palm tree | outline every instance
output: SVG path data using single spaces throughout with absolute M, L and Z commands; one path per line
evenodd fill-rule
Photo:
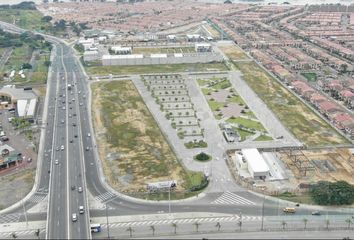
M 152 234 L 154 237 L 155 233 L 155 226 L 151 225 L 150 228 L 151 231 L 152 229 Z
M 351 219 L 349 218 L 344 221 L 348 224 L 348 229 L 350 229 L 350 225 L 353 223 Z
M 308 220 L 307 218 L 303 218 L 304 225 L 304 229 L 306 229 Z
M 329 230 L 330 220 L 328 219 L 326 219 L 326 229 Z
M 217 222 L 215 226 L 215 228 L 216 226 L 219 232 L 221 227 L 221 226 L 220 222 Z
M 131 238 L 132 236 L 132 234 L 133 230 L 131 226 L 129 226 L 126 230 L 127 232 L 128 230 Z
M 35 237 L 36 235 L 38 239 L 40 239 L 39 235 L 40 233 L 40 229 L 37 229 L 35 232 Z
M 196 233 L 197 231 L 198 233 L 199 227 L 201 224 L 197 222 L 196 222 L 192 225 L 195 225 L 196 229 Z
M 174 234 L 178 233 L 177 232 L 177 227 L 178 227 L 176 223 L 172 223 L 171 225 L 174 229 Z
M 18 237 L 14 231 L 11 235 L 12 238 L 15 239 Z
M 285 221 L 282 221 L 281 225 L 282 225 L 283 229 L 284 231 L 287 224 Z

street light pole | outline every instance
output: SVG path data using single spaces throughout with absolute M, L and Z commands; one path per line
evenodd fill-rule
M 261 227 L 261 231 L 265 230 L 264 229 L 264 209 L 265 199 L 264 190 L 263 192 L 263 196 L 262 211 L 262 216 Z
M 169 214 L 171 214 L 171 201 L 170 203 L 171 199 L 171 195 L 170 197 L 171 190 L 171 186 L 169 186 L 169 198 L 168 202 Z
M 108 214 L 107 203 L 105 203 L 106 216 L 107 230 L 107 235 L 108 239 L 110 239 L 109 224 L 108 218 Z

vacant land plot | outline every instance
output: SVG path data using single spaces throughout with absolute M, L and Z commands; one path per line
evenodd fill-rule
M 29 169 L 24 171 L 23 171 L 2 177 L 0 179 L 1 183 L 0 190 L 0 210 L 5 208 L 24 198 L 24 196 L 28 194 L 32 188 L 34 183 L 35 169 Z
M 241 49 L 237 46 L 233 44 L 228 44 L 230 45 L 219 45 L 218 47 L 221 51 L 225 53 L 225 55 L 231 59 L 232 60 L 240 60 L 249 59 L 245 53 L 244 53 L 242 49 Z
M 193 47 L 170 47 L 166 48 L 160 47 L 154 47 L 148 48 L 136 47 L 134 48 L 133 49 L 133 53 L 136 54 L 147 54 L 166 53 L 193 53 L 195 52 L 195 48 Z
M 264 70 L 254 62 L 239 62 L 234 64 L 240 69 L 243 74 L 243 78 L 249 85 L 293 134 L 298 139 L 308 146 L 320 146 L 338 144 L 348 144 L 349 142 L 343 137 L 339 133 L 316 114 L 286 89 Z
M 98 83 L 93 85 L 93 110 L 94 124 L 98 140 L 100 158 L 102 160 L 104 172 L 111 186 L 120 191 L 128 193 L 140 197 L 146 197 L 146 195 L 140 193 L 146 192 L 146 184 L 153 182 L 171 180 L 177 180 L 178 184 L 177 188 L 177 192 L 185 192 L 195 185 L 199 185 L 202 173 L 191 172 L 185 170 L 176 157 L 135 87 L 131 81 L 118 81 L 120 82 Z M 185 197 L 185 195 L 178 195 L 178 197 Z
M 211 71 L 226 71 L 228 70 L 225 64 L 221 63 L 196 63 L 192 64 L 175 64 L 153 65 L 147 65 L 125 66 L 97 66 L 87 67 L 87 71 L 91 74 L 95 75 L 95 74 L 99 75 L 106 74 L 104 75 L 111 74 L 116 74 L 120 75 L 127 74 L 138 74 L 161 73 L 185 72 Z

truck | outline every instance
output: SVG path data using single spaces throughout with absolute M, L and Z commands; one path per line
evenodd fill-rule
M 71 90 L 72 87 L 71 84 L 68 84 L 67 87 L 68 90 Z

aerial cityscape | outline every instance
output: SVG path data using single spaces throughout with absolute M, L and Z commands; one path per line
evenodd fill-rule
M 254 0 L 41 0 L 1 0 L 0 9 L 0 239 L 288 239 L 354 239 L 354 0 L 283 1 Z

